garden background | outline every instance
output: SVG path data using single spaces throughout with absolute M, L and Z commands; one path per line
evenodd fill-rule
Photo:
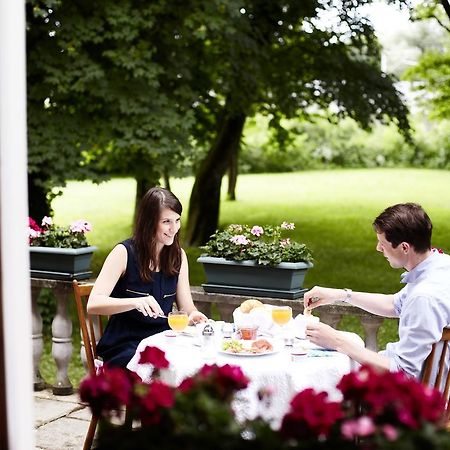
M 392 270 L 375 248 L 376 242 L 371 223 L 376 215 L 392 203 L 411 201 L 421 203 L 434 222 L 433 245 L 449 251 L 450 206 L 450 122 L 448 68 L 450 64 L 450 4 L 447 0 L 411 1 L 406 0 L 322 2 L 221 0 L 175 1 L 157 0 L 145 5 L 137 0 L 91 2 L 27 1 L 28 162 L 29 214 L 37 220 L 52 213 L 56 224 L 65 225 L 81 217 L 94 225 L 88 241 L 99 248 L 94 257 L 94 276 L 113 245 L 130 235 L 135 206 L 144 191 L 157 182 L 171 188 L 184 204 L 181 236 L 190 261 L 191 285 L 199 285 L 204 281 L 201 265 L 195 262 L 201 251 L 199 247 L 215 229 L 231 223 L 278 224 L 285 220 L 297 224 L 293 238 L 306 243 L 313 251 L 315 266 L 307 275 L 306 286 L 321 285 L 384 292 L 398 291 L 400 271 Z M 47 290 L 39 297 L 44 319 L 45 347 L 41 370 L 46 381 L 53 383 L 55 371 L 51 355 L 50 323 L 55 303 Z M 74 351 L 69 376 L 76 386 L 83 372 L 79 358 L 79 333 L 76 325 L 73 332 Z M 379 333 L 379 347 L 396 338 L 396 321 L 388 320 Z M 345 318 L 341 327 L 363 333 L 354 319 Z M 372 2 L 378 10 L 377 29 L 370 23 Z M 72 309 L 73 324 L 78 322 Z
M 227 201 L 225 189 L 221 206 L 221 227 L 230 223 L 278 224 L 285 220 L 297 224 L 292 237 L 307 244 L 312 249 L 315 260 L 313 269 L 308 272 L 305 282 L 306 288 L 317 284 L 373 292 L 393 293 L 401 288 L 399 281 L 402 270 L 393 270 L 381 254 L 375 251 L 376 238 L 371 221 L 387 206 L 398 202 L 417 201 L 427 210 L 434 223 L 433 246 L 450 252 L 450 172 L 441 170 L 409 169 L 339 169 L 273 174 L 252 174 L 240 176 L 237 191 L 237 201 Z M 94 273 L 98 272 L 107 254 L 114 245 L 130 235 L 136 182 L 128 178 L 117 178 L 111 181 L 97 185 L 90 182 L 69 182 L 62 195 L 54 200 L 55 222 L 64 224 L 81 217 L 86 218 L 93 224 L 93 230 L 88 236 L 89 242 L 99 247 L 94 256 Z M 51 354 L 50 319 L 53 315 L 54 303 L 50 297 L 42 295 L 40 303 L 46 312 L 45 347 L 41 370 L 46 382 L 52 382 L 56 373 Z M 69 368 L 70 379 L 76 386 L 84 374 L 79 355 L 80 340 L 75 308 L 72 304 L 74 353 Z M 196 247 L 186 248 L 189 259 L 191 285 L 200 285 L 204 280 L 203 267 L 195 261 L 202 251 Z M 396 338 L 397 320 L 385 320 L 378 337 L 380 349 Z M 193 181 L 192 177 L 172 181 L 172 189 L 185 206 Z M 356 318 L 348 317 L 341 322 L 341 328 L 364 334 Z

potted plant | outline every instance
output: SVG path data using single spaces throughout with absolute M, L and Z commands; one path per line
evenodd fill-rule
M 285 235 L 296 228 L 293 223 L 284 222 L 280 225 L 274 226 L 267 225 L 263 226 L 256 225 L 252 226 L 235 224 L 230 225 L 222 231 L 217 231 L 203 247 L 204 254 L 196 260 L 204 265 L 207 282 L 202 285 L 206 292 L 227 293 L 242 295 L 251 295 L 292 299 L 301 297 L 304 291 L 303 284 L 307 270 L 313 266 L 311 252 L 305 244 L 293 241 Z
M 431 389 L 400 372 L 379 372 L 365 366 L 343 377 L 337 387 L 342 393 L 342 401 L 331 401 L 325 392 L 317 392 L 310 388 L 300 391 L 291 399 L 289 411 L 282 417 L 280 425 L 270 424 L 261 417 L 267 405 L 278 400 L 271 385 L 254 393 L 258 398 L 260 414 L 254 419 L 245 421 L 239 420 L 234 415 L 233 403 L 238 392 L 248 386 L 250 382 L 238 365 L 205 365 L 195 374 L 185 379 L 177 387 L 164 382 L 163 372 L 170 368 L 164 352 L 155 347 L 147 347 L 140 355 L 140 362 L 151 364 L 154 368 L 152 380 L 146 384 L 134 373 L 124 369 L 104 367 L 99 373 L 83 380 L 80 386 L 80 399 L 90 405 L 94 415 L 100 419 L 96 445 L 96 449 L 179 449 L 191 450 L 202 448 L 221 450 L 237 449 L 286 450 L 396 450 L 400 449 L 417 450 L 429 449 L 442 450 L 450 448 L 450 434 L 446 430 L 445 400 L 439 391 Z
M 65 227 L 59 227 L 54 224 L 52 218 L 45 216 L 42 221 L 40 226 L 30 217 L 28 229 L 29 235 L 30 263 L 30 271 L 32 277 L 66 280 L 77 279 L 84 279 L 89 278 L 92 274 L 90 267 L 92 256 L 97 247 L 88 245 L 85 233 L 91 231 L 92 227 L 90 223 L 81 219 L 76 221 Z

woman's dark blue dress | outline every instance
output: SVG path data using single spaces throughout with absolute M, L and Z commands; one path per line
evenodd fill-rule
M 110 367 L 125 367 L 133 356 L 140 341 L 147 337 L 169 329 L 167 319 L 161 318 L 154 319 L 146 316 L 134 309 L 130 311 L 111 315 L 102 337 L 97 346 L 97 352 Z M 138 297 L 149 294 L 157 300 L 165 315 L 171 311 L 175 300 L 178 276 L 167 276 L 159 272 L 152 272 L 152 282 L 143 282 L 140 277 L 134 246 L 132 238 L 121 242 L 127 248 L 127 264 L 126 271 L 123 277 L 119 279 L 110 296 L 117 298 Z

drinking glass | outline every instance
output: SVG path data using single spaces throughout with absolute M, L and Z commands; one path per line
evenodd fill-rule
M 285 340 L 285 343 L 287 343 L 287 338 L 286 340 L 284 325 L 285 325 L 291 320 L 292 316 L 292 308 L 289 306 L 276 306 L 272 308 L 272 320 L 282 328 L 282 335 Z
M 169 326 L 177 335 L 182 331 L 187 328 L 189 322 L 189 318 L 187 313 L 183 311 L 173 311 L 168 313 L 168 322 Z

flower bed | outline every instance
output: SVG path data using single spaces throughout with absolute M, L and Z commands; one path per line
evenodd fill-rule
M 204 447 L 214 449 L 386 449 L 450 449 L 450 435 L 445 429 L 445 403 L 441 394 L 400 373 L 379 373 L 367 367 L 344 376 L 338 385 L 344 397 L 341 402 L 329 402 L 326 393 L 307 389 L 298 393 L 292 400 L 290 411 L 284 416 L 280 429 L 275 430 L 260 418 L 242 423 L 235 419 L 232 408 L 232 401 L 237 391 L 247 388 L 249 381 L 238 366 L 206 365 L 196 374 L 186 379 L 176 388 L 166 385 L 158 375 L 169 366 L 163 351 L 149 346 L 141 354 L 140 363 L 152 363 L 155 369 L 153 382 L 145 384 L 133 373 L 118 368 L 106 369 L 96 376 L 85 379 L 80 386 L 81 400 L 89 404 L 94 414 L 101 418 L 97 449 L 143 449 L 148 448 L 189 450 Z M 262 409 L 267 402 L 276 401 L 270 387 L 257 393 Z M 123 421 L 121 425 L 114 424 L 119 417 Z M 124 420 L 124 406 L 128 411 Z

